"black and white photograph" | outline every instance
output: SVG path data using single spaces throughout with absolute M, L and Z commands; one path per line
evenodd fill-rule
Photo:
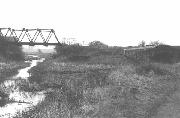
M 0 3 L 0 118 L 180 118 L 180 0 L 1 0 Z

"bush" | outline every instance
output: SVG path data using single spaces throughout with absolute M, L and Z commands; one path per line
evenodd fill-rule
M 150 60 L 154 62 L 167 63 L 174 63 L 179 61 L 180 60 L 180 56 L 179 49 L 173 48 L 172 46 L 164 45 L 160 45 L 155 48 L 153 48 L 149 50 L 147 50 L 153 54 L 150 56 Z
M 67 59 L 70 61 L 77 61 L 75 62 L 80 61 L 82 62 L 83 61 L 88 61 L 90 57 L 88 56 L 72 56 Z
M 101 49 L 108 48 L 108 45 L 105 44 L 99 41 L 93 41 L 89 43 L 89 46 L 93 48 L 100 48 Z
M 83 50 L 83 46 L 79 45 L 80 44 L 76 44 L 70 45 L 64 44 L 61 46 L 56 46 L 55 49 L 58 56 L 66 56 L 67 57 L 80 55 Z
M 168 71 L 169 70 L 163 69 L 154 64 L 148 64 L 146 65 L 141 65 L 137 67 L 136 68 L 136 73 L 138 73 L 140 75 L 144 75 L 155 74 L 160 76 L 165 75 L 169 75 L 172 74 Z
M 102 48 L 98 48 L 94 46 L 91 46 L 95 44 L 91 44 L 90 46 L 82 46 L 78 44 L 69 45 L 65 44 L 61 46 L 56 46 L 55 51 L 56 49 L 56 54 L 53 55 L 53 58 L 58 58 L 58 60 L 60 60 L 64 62 L 70 61 L 71 62 L 85 62 L 89 64 L 108 64 L 113 65 L 122 64 L 127 62 L 127 58 L 123 55 L 122 56 L 123 50 L 121 47 L 112 47 Z
M 114 71 L 110 74 L 108 78 L 110 82 L 111 88 L 109 92 L 109 96 L 108 101 L 111 101 L 110 104 L 104 104 L 103 108 L 105 109 L 101 110 L 102 114 L 107 114 L 111 115 L 117 113 L 121 113 L 124 117 L 131 118 L 144 118 L 149 117 L 156 113 L 157 109 L 160 106 L 166 101 L 168 95 L 169 95 L 176 90 L 176 82 L 172 80 L 176 80 L 180 77 L 177 77 L 172 73 L 167 70 L 168 66 L 164 67 L 163 63 L 162 65 L 156 64 L 150 64 L 152 65 L 140 66 L 138 68 L 131 66 L 125 66 Z M 149 74 L 149 76 L 146 76 L 146 73 L 148 73 L 152 71 L 153 73 Z M 113 113 L 109 112 L 110 113 L 107 112 L 114 108 Z M 141 72 L 141 71 L 145 71 L 146 72 Z M 104 102 L 104 103 L 108 103 L 109 102 Z M 108 107 L 111 106 L 110 108 Z
M 8 60 L 12 60 L 19 61 L 24 59 L 24 53 L 22 51 L 21 47 L 17 46 L 17 45 L 12 43 L 12 41 L 10 37 L 9 38 L 5 37 L 2 37 L 1 35 L 0 40 L 0 55 L 1 55 Z

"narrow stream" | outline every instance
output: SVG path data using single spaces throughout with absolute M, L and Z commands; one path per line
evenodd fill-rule
M 31 109 L 39 103 L 44 100 L 45 96 L 44 92 L 43 91 L 41 92 L 31 93 L 33 92 L 27 92 L 20 90 L 19 82 L 20 83 L 23 81 L 27 81 L 28 83 L 28 77 L 30 77 L 30 75 L 28 72 L 32 67 L 36 66 L 39 62 L 42 62 L 46 59 L 42 58 L 40 59 L 36 59 L 29 61 L 25 61 L 28 63 L 30 63 L 30 66 L 19 70 L 17 75 L 16 75 L 12 77 L 11 78 L 0 85 L 9 95 L 8 101 L 14 101 L 12 102 L 6 102 L 8 103 L 1 107 L 0 108 L 0 118 L 12 118 L 19 115 L 23 112 L 25 112 Z M 35 57 L 37 56 L 32 56 Z

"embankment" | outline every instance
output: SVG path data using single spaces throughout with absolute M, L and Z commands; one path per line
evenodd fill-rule
M 21 68 L 23 68 L 27 66 L 28 66 L 28 64 L 24 62 L 24 54 L 21 48 L 22 48 L 21 46 L 17 46 L 17 45 L 11 43 L 13 38 L 9 37 L 6 37 L 0 36 L 0 82 L 2 82 L 9 77 L 14 75 L 17 74 L 17 70 Z
M 0 62 L 0 83 L 1 83 L 8 79 L 8 77 L 10 77 L 17 74 L 19 69 L 24 68 L 28 66 L 29 66 L 29 64 L 24 62 L 10 62 L 6 63 L 4 62 Z
M 30 81 L 39 84 L 39 89 L 43 89 L 49 91 L 45 94 L 47 94 L 46 99 L 34 109 L 29 112 L 24 113 L 22 117 L 30 117 L 34 118 L 39 117 L 44 118 L 48 117 L 59 118 L 88 118 L 117 118 L 121 117 L 128 118 L 149 118 L 155 115 L 158 109 L 161 105 L 165 103 L 169 95 L 176 91 L 177 82 L 179 78 L 178 73 L 180 69 L 179 65 L 173 64 L 150 63 L 141 65 L 128 63 L 128 59 L 124 65 L 123 62 L 119 62 L 117 57 L 116 63 L 117 62 L 119 63 L 114 64 L 115 57 L 114 59 L 112 55 L 107 61 L 107 58 L 103 60 L 99 60 L 102 55 L 93 56 L 90 60 L 81 62 L 73 61 L 63 61 L 59 59 L 50 60 L 42 63 L 35 67 L 31 70 L 32 74 Z

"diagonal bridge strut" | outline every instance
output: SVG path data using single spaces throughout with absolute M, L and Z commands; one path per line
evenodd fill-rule
M 50 45 L 61 45 L 61 44 L 58 39 L 56 35 L 54 30 L 52 29 L 38 29 L 40 28 L 34 29 L 26 29 L 24 28 L 20 30 L 8 28 L 0 28 L 0 36 L 6 37 L 10 37 L 14 39 L 13 43 L 16 43 L 18 45 L 30 45 L 28 46 L 41 45 L 47 46 Z M 49 43 L 49 41 L 52 36 L 53 34 L 55 38 L 57 42 L 58 43 Z M 36 42 L 36 40 L 39 35 L 40 35 L 40 36 L 43 41 L 41 42 Z M 28 38 L 28 42 L 23 42 L 23 40 L 25 36 Z M 46 36 L 43 35 L 43 31 L 44 32 L 48 33 L 48 35 Z M 32 36 L 30 32 L 35 32 L 33 36 Z M 21 34 L 17 35 L 19 31 L 19 33 Z

